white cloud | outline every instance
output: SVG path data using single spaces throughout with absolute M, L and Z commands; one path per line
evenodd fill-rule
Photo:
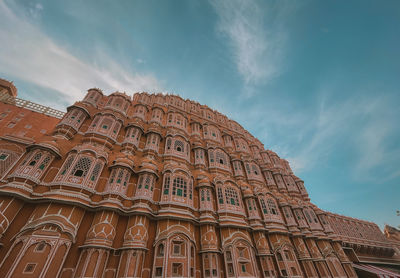
M 399 173 L 396 165 L 400 158 L 400 148 L 391 144 L 390 140 L 394 138 L 394 133 L 397 128 L 397 124 L 395 120 L 400 116 L 393 106 L 393 104 L 389 98 L 377 98 L 358 95 L 336 103 L 330 101 L 328 106 L 324 100 L 321 100 L 319 112 L 315 115 L 309 114 L 308 124 L 304 127 L 310 132 L 310 136 L 300 146 L 293 156 L 288 158 L 295 172 L 300 173 L 314 168 L 328 160 L 334 151 L 339 152 L 344 152 L 346 148 L 353 152 L 355 163 L 349 171 L 352 172 L 355 179 L 364 181 L 369 180 L 380 181 L 396 177 Z M 372 173 L 375 169 L 379 169 L 378 173 Z
M 268 30 L 265 29 L 264 24 L 265 11 L 261 10 L 258 4 L 255 0 L 224 0 L 220 1 L 214 0 L 210 0 L 219 18 L 217 29 L 222 34 L 227 36 L 231 44 L 236 65 L 239 72 L 246 84 L 250 85 L 267 82 L 274 77 L 279 74 L 282 68 L 282 53 L 285 47 L 286 35 L 282 29 L 283 9 L 275 13 L 269 11 L 268 16 L 273 19 Z
M 97 64 L 92 64 L 79 59 L 45 34 L 30 20 L 22 14 L 18 14 L 5 3 L 0 0 L 0 13 L 2 20 L 0 27 L 0 35 L 3 39 L 0 49 L 0 70 L 10 76 L 21 79 L 58 92 L 70 100 L 74 101 L 81 98 L 87 88 L 98 87 L 104 89 L 107 93 L 117 90 L 132 93 L 138 91 L 161 91 L 161 84 L 152 74 L 142 74 L 124 69 L 115 61 L 104 53 L 99 51 L 94 53 Z M 43 6 L 36 6 L 35 10 L 43 10 Z

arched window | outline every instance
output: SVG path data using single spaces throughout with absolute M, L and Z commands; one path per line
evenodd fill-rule
M 278 264 L 277 264 L 282 275 L 285 276 L 290 275 L 290 277 L 295 276 L 302 276 L 295 254 L 291 247 L 285 246 L 283 248 L 277 251 L 276 252 L 276 258 L 278 262 Z
M 145 114 L 147 110 L 147 108 L 143 105 L 139 105 L 135 106 L 133 117 L 138 117 L 144 120 L 146 115 Z
M 188 143 L 181 137 L 168 137 L 166 140 L 165 150 L 165 154 L 168 155 L 173 155 L 184 159 L 188 161 L 189 161 L 190 158 L 189 153 L 189 143 Z
M 241 204 L 240 195 L 233 185 L 228 184 L 223 186 L 221 185 L 217 186 L 218 206 L 219 210 L 230 210 L 234 211 L 243 212 L 243 209 Z
M 247 178 L 250 180 L 255 180 L 262 181 L 263 183 L 264 179 L 262 175 L 259 167 L 255 162 L 245 162 L 245 167 L 247 175 Z
M 65 162 L 62 168 L 60 176 L 61 175 L 65 175 L 71 166 L 73 161 L 74 161 L 75 157 L 76 156 L 72 155 L 70 156 L 69 156 L 67 160 Z
M 176 177 L 173 181 L 172 194 L 175 195 L 180 196 L 187 197 L 187 185 L 186 180 L 181 177 Z
M 119 133 L 120 127 L 121 129 L 121 124 L 120 120 L 118 120 L 111 115 L 96 115 L 96 116 L 88 130 L 88 132 L 95 132 L 110 137 L 115 140 L 117 137 Z
M 154 108 L 152 112 L 152 116 L 151 120 L 152 122 L 156 122 L 160 124 L 162 123 L 163 113 L 163 111 L 162 110 L 158 108 Z
M 231 188 L 226 188 L 225 192 L 226 202 L 228 204 L 239 206 L 239 201 L 237 193 L 235 189 Z
M 80 109 L 75 107 L 76 108 L 73 108 L 67 112 L 62 120 L 59 125 L 64 124 L 68 125 L 72 127 L 77 130 L 81 126 L 84 121 L 86 117 L 86 113 Z
M 210 190 L 209 188 L 204 188 L 200 189 L 200 209 L 203 210 L 212 210 L 213 208 Z
M 179 152 L 184 152 L 184 145 L 182 141 L 176 140 L 174 145 L 174 149 Z
M 259 202 L 262 209 L 264 218 L 266 221 L 270 221 L 283 223 L 283 219 L 280 213 L 279 214 L 279 209 L 276 202 L 274 198 L 268 195 L 266 196 L 259 196 Z
M 158 153 L 159 146 L 160 140 L 160 136 L 159 134 L 150 132 L 150 133 L 147 134 L 147 139 L 146 143 L 145 150 L 152 150 Z
M 119 112 L 125 113 L 127 109 L 129 104 L 129 100 L 128 100 L 124 97 L 115 93 L 108 97 L 108 102 L 107 100 L 106 108 L 110 108 Z
M 204 154 L 204 150 L 200 148 L 196 148 L 198 149 L 195 149 L 195 164 L 198 164 L 205 165 Z
M 260 199 L 261 206 L 264 214 L 268 214 L 268 212 L 264 199 Z
M 153 198 L 153 193 L 155 181 L 155 177 L 153 173 L 142 172 L 139 177 L 135 196 L 138 197 L 145 197 L 151 199 Z
M 168 172 L 164 175 L 163 194 L 161 201 L 164 202 L 171 202 L 182 203 L 191 206 L 193 205 L 193 183 L 191 177 L 190 179 L 182 175 L 175 174 L 173 175 Z
M 225 259 L 225 267 L 229 278 L 230 277 L 256 277 L 258 272 L 257 267 L 255 263 L 255 257 L 253 252 L 249 243 L 243 240 L 239 240 L 230 246 L 225 247 L 224 255 Z
M 111 128 L 112 124 L 112 120 L 107 118 L 103 119 L 103 120 L 101 124 L 101 129 L 105 130 L 109 130 Z
M 63 182 L 72 183 L 81 186 L 92 188 L 96 186 L 104 165 L 104 160 L 95 158 L 91 156 L 85 154 L 81 154 L 71 153 L 67 158 L 64 163 L 55 179 L 55 182 Z
M 38 149 L 35 149 L 30 152 L 23 161 L 12 176 L 18 176 L 28 178 L 33 178 L 33 181 L 38 182 L 38 180 L 43 174 L 51 163 L 54 158 L 54 155 L 47 151 Z
M 140 129 L 137 127 L 129 126 L 125 134 L 125 138 L 123 144 L 128 143 L 132 144 L 137 147 L 139 144 L 142 133 L 141 129 Z
M 77 162 L 74 167 L 72 171 L 72 174 L 77 177 L 86 177 L 87 174 L 90 168 L 92 161 L 92 159 L 88 157 L 81 157 Z
M 42 155 L 42 153 L 41 152 L 37 152 L 33 157 L 29 163 L 28 166 L 32 166 L 36 165 L 37 162 L 41 159 Z
M 271 213 L 271 214 L 275 215 L 279 215 L 279 212 L 276 205 L 275 201 L 271 198 L 270 197 L 267 201 L 269 210 Z
M 161 243 L 155 246 L 157 249 L 155 251 L 157 257 L 167 257 L 164 259 L 155 259 L 153 266 L 153 272 L 155 277 L 162 277 L 166 268 L 171 272 L 171 277 L 195 277 L 195 247 L 193 243 L 184 235 L 178 234 L 179 235 L 174 234 L 168 238 Z M 160 250 L 163 252 L 160 255 Z M 166 250 L 170 250 L 167 253 Z
M 220 149 L 209 149 L 208 153 L 209 155 L 209 167 L 212 168 L 217 168 L 229 171 L 231 171 L 228 155 L 222 150 Z

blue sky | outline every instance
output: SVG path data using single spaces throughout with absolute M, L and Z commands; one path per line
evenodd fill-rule
M 400 219 L 394 213 L 400 206 L 400 129 L 399 125 L 400 113 L 400 1 L 261 1 L 253 0 L 195 1 L 104 1 L 14 1 L 0 0 L 0 38 L 0 77 L 15 81 L 20 97 L 64 110 L 66 106 L 83 97 L 88 88 L 99 87 L 108 94 L 116 90 L 125 91 L 130 94 L 139 91 L 174 93 L 206 104 L 235 120 L 263 142 L 266 148 L 271 149 L 289 160 L 296 174 L 304 180 L 312 201 L 322 209 L 375 222 L 383 227 L 384 223 L 399 225 Z

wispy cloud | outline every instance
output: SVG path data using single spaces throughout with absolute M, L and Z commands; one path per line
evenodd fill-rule
M 0 47 L 0 71 L 12 77 L 27 81 L 39 86 L 57 91 L 69 100 L 74 101 L 81 98 L 84 90 L 93 87 L 98 87 L 107 91 L 118 90 L 132 93 L 136 91 L 157 91 L 161 89 L 160 81 L 151 74 L 144 74 L 123 68 L 114 60 L 101 50 L 94 51 L 92 59 L 95 63 L 90 63 L 78 58 L 40 30 L 33 20 L 26 15 L 18 13 L 3 1 L 0 1 L 0 13 L 2 20 L 0 27 L 0 37 L 7 39 Z M 35 15 L 46 7 L 36 5 L 30 8 Z
M 223 35 L 227 37 L 231 45 L 234 61 L 240 74 L 247 85 L 253 85 L 261 83 L 266 83 L 279 74 L 282 69 L 282 54 L 285 48 L 286 38 L 286 34 L 283 30 L 282 26 L 283 12 L 284 7 L 281 9 L 274 9 L 274 12 L 268 11 L 269 21 L 268 28 L 265 27 L 265 10 L 260 10 L 259 3 L 255 0 L 221 0 L 223 1 L 210 0 L 218 16 L 217 30 Z
M 318 113 L 308 119 L 307 128 L 310 134 L 303 143 L 294 156 L 288 158 L 297 174 L 312 169 L 333 155 L 334 151 L 344 152 L 346 147 L 354 152 L 352 171 L 353 178 L 360 181 L 391 179 L 400 174 L 395 166 L 400 159 L 400 147 L 392 142 L 397 126 L 396 120 L 400 116 L 389 97 L 385 98 L 379 98 L 360 95 L 356 95 L 350 98 L 337 102 L 321 99 Z M 379 169 L 379 174 L 371 172 Z

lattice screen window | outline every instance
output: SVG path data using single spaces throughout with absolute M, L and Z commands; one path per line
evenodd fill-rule
M 72 171 L 72 173 L 74 176 L 81 177 L 85 177 L 87 174 L 89 170 L 92 163 L 92 159 L 88 157 L 81 157 L 77 162 L 74 167 Z
M 64 164 L 63 169 L 62 167 L 61 175 L 65 175 L 67 171 L 68 171 L 71 166 L 74 159 L 75 159 L 75 155 L 73 155 L 69 157 L 68 158 Z
M 124 170 L 123 169 L 119 169 L 118 174 L 116 179 L 116 183 L 119 184 L 121 184 L 123 178 L 124 172 Z
M 173 181 L 172 189 L 172 193 L 173 195 L 187 197 L 187 183 L 185 179 L 181 177 L 176 177 Z
M 225 188 L 225 194 L 226 202 L 227 204 L 239 206 L 239 200 L 238 195 L 236 190 L 230 187 L 226 187 L 228 188 Z
M 267 199 L 267 202 L 269 210 L 271 213 L 271 214 L 275 215 L 279 215 L 279 212 L 276 205 L 275 201 L 271 198 Z
M 171 138 L 168 138 L 166 144 L 167 151 L 168 150 L 172 149 L 171 148 Z
M 306 209 L 303 211 L 305 215 L 307 220 L 310 224 L 313 223 L 312 219 L 308 211 Z
M 170 180 L 170 176 L 168 175 L 166 175 L 164 179 L 164 189 L 163 193 L 164 195 L 168 195 L 169 194 Z
M 49 163 L 51 159 L 51 156 L 49 155 L 47 155 L 43 160 L 40 165 L 39 168 L 40 170 L 44 170 Z
M 210 164 L 213 164 L 215 160 L 214 159 L 214 151 L 212 150 L 209 151 L 209 156 Z
M 176 140 L 175 140 L 174 144 L 174 148 L 176 151 L 184 153 L 184 145 L 182 141 Z
M 33 166 L 41 159 L 42 155 L 42 153 L 40 152 L 36 152 L 32 159 L 30 161 L 28 165 L 29 166 Z
M 94 129 L 98 124 L 101 117 L 102 116 L 96 116 L 96 117 L 93 121 L 91 125 L 91 129 Z
M 264 199 L 260 199 L 261 207 L 263 211 L 264 214 L 268 214 L 268 212 Z
M 131 174 L 127 171 L 125 175 L 124 181 L 123 182 L 123 186 L 126 187 L 129 181 L 130 175 Z
M 219 204 L 223 204 L 224 203 L 222 190 L 219 186 L 218 191 L 218 198 Z
M 257 165 L 253 164 L 252 166 L 252 170 L 253 174 L 258 175 L 259 175 L 260 172 Z
M 226 166 L 227 164 L 226 159 L 226 155 L 224 153 L 220 152 L 217 151 L 216 154 L 216 161 L 221 164 Z
M 249 163 L 245 163 L 245 165 L 246 171 L 248 175 L 251 175 L 250 167 Z
M 101 124 L 101 129 L 103 130 L 107 130 L 111 128 L 112 124 L 112 120 L 110 119 L 106 119 L 108 118 L 104 119 L 103 120 Z

